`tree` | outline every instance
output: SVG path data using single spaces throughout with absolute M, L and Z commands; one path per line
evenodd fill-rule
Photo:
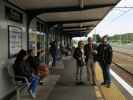
M 94 38 L 94 42 L 95 40 L 98 44 L 101 40 L 101 38 L 99 34 L 94 34 L 93 36 Z

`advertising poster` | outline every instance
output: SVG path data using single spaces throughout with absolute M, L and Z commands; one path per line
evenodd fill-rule
M 8 28 L 8 32 L 9 40 L 8 38 L 9 48 L 9 57 L 12 57 L 16 55 L 22 48 L 22 28 L 15 26 L 13 26 L 9 25 Z

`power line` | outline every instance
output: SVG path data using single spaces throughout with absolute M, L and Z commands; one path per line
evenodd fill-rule
M 128 9 L 128 10 L 124 12 L 112 20 L 111 23 L 117 20 L 125 15 L 132 10 L 133 10 L 133 9 Z
M 114 18 L 113 20 L 112 19 L 110 23 L 112 23 L 122 17 L 132 10 L 133 10 L 133 6 L 125 6 L 125 7 L 123 6 L 123 7 L 120 7 L 120 6 L 119 7 L 114 7 L 115 9 L 119 9 L 121 12 L 123 9 L 128 9 L 127 11 L 125 11 L 123 13 L 116 17 L 116 18 Z M 94 30 L 96 30 L 96 28 Z M 121 10 L 120 9 L 121 9 Z M 104 25 L 105 26 L 105 25 Z
M 129 10 L 125 11 L 121 14 L 112 20 L 111 20 L 110 24 L 114 23 L 113 22 L 117 20 L 121 17 L 122 17 L 132 10 L 133 10 L 133 9 L 127 9 Z M 107 26 L 105 27 L 110 27 L 108 26 Z M 105 25 L 104 24 L 104 26 L 105 26 Z M 96 28 L 95 29 L 96 31 Z
M 122 8 L 120 9 L 127 8 L 133 8 L 132 6 L 129 7 L 127 6 L 123 7 L 113 7 L 116 8 Z

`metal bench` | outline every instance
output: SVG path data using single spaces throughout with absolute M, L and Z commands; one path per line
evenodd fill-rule
M 24 91 L 22 92 L 26 92 L 29 93 L 28 90 L 29 92 L 30 83 L 26 77 L 22 76 L 15 76 L 14 71 L 12 66 L 8 66 L 7 69 L 9 76 L 12 82 L 15 87 L 16 93 L 17 93 L 16 96 L 17 100 L 20 100 L 20 98 L 22 90 Z M 17 81 L 16 78 L 20 79 L 20 81 Z M 22 80 L 22 81 L 21 82 L 21 80 Z

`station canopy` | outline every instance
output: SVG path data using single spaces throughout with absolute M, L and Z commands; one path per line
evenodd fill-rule
M 54 24 L 61 25 L 63 29 L 63 31 L 68 32 L 74 36 L 80 36 L 81 34 L 81 33 L 85 32 L 89 33 L 108 13 L 120 0 L 8 0 L 12 2 L 13 2 L 23 9 L 27 11 L 33 12 L 37 12 L 38 15 L 36 16 L 43 20 L 49 24 Z

